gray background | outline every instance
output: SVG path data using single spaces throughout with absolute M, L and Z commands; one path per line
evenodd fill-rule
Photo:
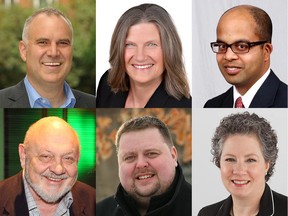
M 211 140 L 216 128 L 219 124 L 221 119 L 233 113 L 240 112 L 244 112 L 234 109 L 193 109 L 192 114 L 192 123 L 193 127 L 192 131 L 193 135 L 192 148 L 192 216 L 197 215 L 198 211 L 203 207 L 209 205 L 227 198 L 229 194 L 223 185 L 222 182 L 219 168 L 214 165 L 211 161 L 212 157 L 210 153 L 211 145 Z M 279 152 L 275 167 L 275 172 L 268 182 L 268 183 L 274 191 L 287 195 L 287 125 L 287 109 L 243 109 L 251 113 L 255 113 L 259 116 L 263 117 L 269 121 L 272 127 L 276 131 L 278 138 L 278 144 Z
M 287 83 L 287 4 L 287 0 L 281 0 L 274 1 L 268 0 L 233 0 L 235 1 L 227 0 L 195 0 L 192 5 L 192 30 L 193 34 L 192 49 L 192 55 L 193 59 L 192 66 L 192 87 L 193 107 L 203 107 L 206 101 L 226 91 L 231 85 L 226 82 L 218 68 L 216 60 L 216 54 L 211 51 L 210 42 L 216 41 L 216 29 L 219 18 L 226 10 L 234 6 L 242 4 L 251 4 L 259 7 L 265 10 L 271 18 L 273 25 L 273 35 L 272 37 L 273 51 L 271 55 L 271 68 L 281 80 Z

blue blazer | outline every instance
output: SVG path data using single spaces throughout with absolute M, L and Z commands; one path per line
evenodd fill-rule
M 249 108 L 287 108 L 287 85 L 280 80 L 271 69 L 271 72 L 267 78 L 257 92 L 254 97 L 250 104 Z M 222 94 L 209 100 L 205 103 L 204 108 L 233 108 L 233 102 L 234 104 L 233 95 L 233 86 L 229 90 Z
M 17 85 L 0 90 L 0 108 L 31 108 L 30 105 L 28 95 L 25 88 L 24 79 L 17 84 Z M 92 95 L 72 89 L 72 91 L 75 97 L 76 101 L 75 108 L 95 108 L 96 106 L 96 99 L 94 95 Z

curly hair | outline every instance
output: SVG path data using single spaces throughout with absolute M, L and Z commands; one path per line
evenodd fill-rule
M 256 135 L 260 143 L 261 149 L 265 162 L 269 162 L 270 165 L 264 180 L 268 181 L 274 172 L 274 168 L 278 154 L 277 140 L 277 136 L 275 132 L 267 120 L 255 114 L 255 113 L 251 114 L 247 111 L 243 113 L 232 114 L 222 119 L 219 126 L 217 127 L 212 139 L 211 152 L 213 156 L 212 160 L 215 165 L 220 168 L 220 160 L 223 148 L 223 144 L 227 139 L 231 135 L 237 135 L 235 134 L 244 135 Z

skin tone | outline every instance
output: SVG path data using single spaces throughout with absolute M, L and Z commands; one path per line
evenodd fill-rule
M 234 216 L 243 215 L 256 215 L 259 210 L 260 200 L 265 188 L 265 175 L 269 168 L 269 163 L 265 161 L 258 138 L 254 135 L 230 135 L 223 144 L 223 148 L 220 160 L 220 168 L 222 181 L 227 190 L 231 193 L 233 201 L 233 208 Z
M 55 212 L 62 197 L 70 190 L 77 180 L 78 172 L 79 148 L 79 142 L 73 131 L 67 125 L 63 120 L 51 119 L 42 119 L 36 123 L 31 131 L 31 135 L 28 140 L 28 143 L 19 145 L 18 149 L 22 168 L 31 193 L 40 211 L 41 215 L 54 215 Z
M 125 65 L 130 81 L 130 88 L 127 100 L 125 106 L 127 108 L 131 107 L 138 108 L 145 107 L 148 101 L 162 81 L 163 77 L 164 67 L 163 54 L 161 45 L 161 41 L 159 31 L 155 24 L 151 23 L 140 23 L 130 27 L 126 40 L 126 45 L 124 57 L 125 61 Z
M 226 54 L 216 54 L 216 57 L 219 68 L 223 76 L 227 82 L 235 86 L 240 94 L 243 96 L 268 69 L 270 65 L 270 55 L 273 49 L 272 44 L 266 42 L 263 46 L 262 45 L 251 47 L 248 53 L 240 54 L 236 54 L 228 47 Z M 255 34 L 256 24 L 254 20 L 245 7 L 238 7 L 230 11 L 223 15 L 219 21 L 217 28 L 217 41 L 229 44 L 239 41 L 244 41 L 251 42 L 260 41 L 259 37 Z
M 124 133 L 121 137 L 119 143 L 118 159 L 119 171 L 119 176 L 121 184 L 127 193 L 131 195 L 136 200 L 138 209 L 141 215 L 145 215 L 151 198 L 153 196 L 161 194 L 165 192 L 171 184 L 175 176 L 175 169 L 177 166 L 177 151 L 175 147 L 168 147 L 158 129 L 154 128 L 149 128 L 143 130 Z
M 22 60 L 26 63 L 27 76 L 30 83 L 41 96 L 48 99 L 53 107 L 60 107 L 64 102 L 66 100 L 63 87 L 65 78 L 70 71 L 72 63 L 72 33 L 68 25 L 63 18 L 53 15 L 39 14 L 33 19 L 28 28 L 28 36 L 27 41 L 19 41 L 19 49 Z

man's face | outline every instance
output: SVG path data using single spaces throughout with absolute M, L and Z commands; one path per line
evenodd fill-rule
M 19 49 L 21 57 L 26 64 L 28 79 L 34 87 L 37 86 L 46 85 L 63 84 L 63 82 L 70 71 L 72 63 L 72 33 L 67 23 L 60 17 L 53 15 L 48 16 L 44 14 L 37 15 L 28 27 L 28 41 L 19 41 Z
M 233 85 L 235 85 L 240 94 L 245 94 L 249 89 L 268 69 L 270 65 L 270 54 L 272 51 L 272 46 L 270 43 L 266 43 L 262 45 L 251 47 L 248 53 L 239 54 L 235 54 L 229 47 L 226 53 L 222 54 L 216 54 L 217 63 L 222 74 L 227 82 Z M 254 20 L 246 10 L 242 10 L 233 10 L 222 16 L 218 24 L 217 31 L 217 42 L 223 42 L 227 44 L 231 44 L 236 42 L 241 41 L 253 42 L 260 41 L 259 37 L 255 34 L 256 24 Z
M 140 200 L 164 193 L 171 184 L 175 176 L 175 169 L 177 165 L 177 152 L 175 147 L 168 147 L 158 129 L 154 128 L 149 128 L 147 129 L 124 133 L 121 137 L 119 143 L 118 159 L 119 169 L 119 176 L 121 184 L 125 190 L 128 193 L 137 200 Z
M 78 171 L 79 147 L 74 135 L 69 131 L 63 128 L 59 128 L 56 131 L 54 127 L 53 129 L 40 130 L 38 134 L 33 136 L 32 140 L 28 147 L 21 144 L 19 146 L 19 152 L 21 160 L 21 164 L 25 174 L 26 179 L 30 187 L 33 197 L 40 197 L 47 202 L 50 203 L 56 202 L 72 188 L 77 179 Z

